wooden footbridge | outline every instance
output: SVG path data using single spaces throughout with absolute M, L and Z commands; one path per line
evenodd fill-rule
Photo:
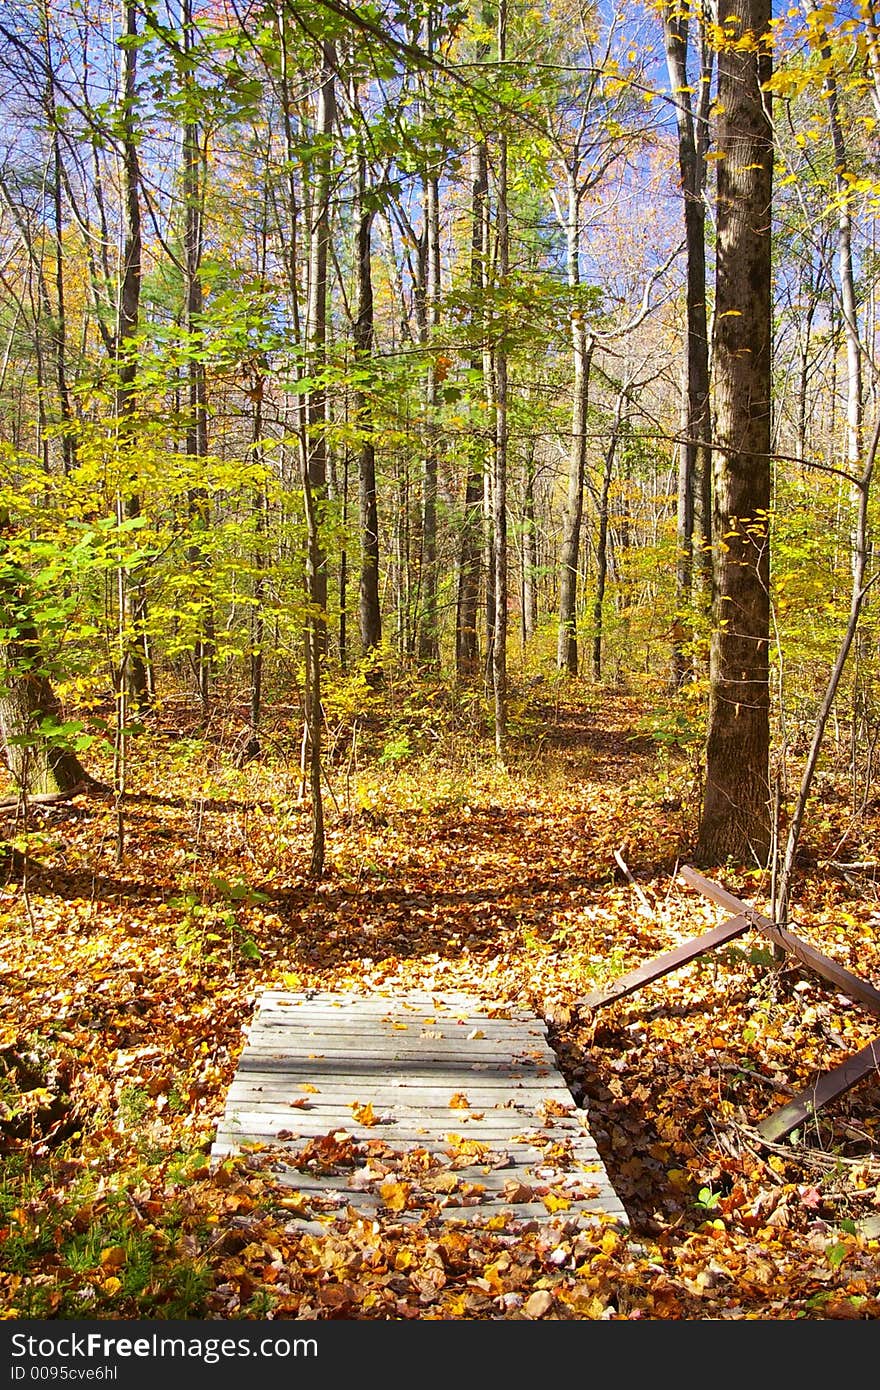
M 249 1150 L 266 1155 L 278 1179 L 301 1194 L 304 1219 L 349 1210 L 374 1215 L 387 1210 L 401 1217 L 512 1221 L 628 1221 L 609 1179 L 589 1130 L 587 1114 L 576 1105 L 557 1068 L 543 1021 L 526 1010 L 488 1006 L 462 993 L 414 993 L 385 997 L 347 993 L 266 991 L 259 1000 L 211 1153 L 216 1159 Z

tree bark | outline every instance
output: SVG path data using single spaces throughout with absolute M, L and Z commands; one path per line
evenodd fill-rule
M 676 636 L 673 648 L 673 685 L 677 689 L 689 676 L 692 667 L 687 651 L 688 632 L 687 615 L 690 608 L 695 566 L 699 574 L 705 568 L 710 527 L 711 430 L 709 400 L 709 351 L 706 291 L 705 206 L 704 196 L 706 135 L 710 91 L 711 59 L 703 61 L 695 114 L 687 68 L 688 44 L 688 8 L 666 4 L 663 15 L 668 74 L 676 112 L 680 179 L 684 205 L 686 260 L 686 331 L 683 406 L 683 438 L 679 448 L 676 587 L 677 605 Z
M 375 448 L 372 431 L 372 420 L 368 393 L 359 387 L 355 394 L 355 416 L 360 438 L 358 461 L 359 519 L 361 538 L 361 560 L 359 590 L 359 628 L 362 653 L 368 655 L 380 646 L 382 633 L 379 587 L 379 540 Z M 374 304 L 371 259 L 371 233 L 374 211 L 365 206 L 366 160 L 360 155 L 358 171 L 359 209 L 356 246 L 357 278 L 357 306 L 354 333 L 355 362 L 362 367 L 370 362 L 374 335 Z
M 729 38 L 719 53 L 718 222 L 714 364 L 716 385 L 716 430 L 714 520 L 714 564 L 715 598 L 710 658 L 710 701 L 705 782 L 697 852 L 704 862 L 767 862 L 771 839 L 769 780 L 769 531 L 771 420 L 771 211 L 773 146 L 768 93 L 763 88 L 772 73 L 769 46 L 770 0 L 722 0 L 718 18 Z
M 136 73 L 137 45 L 129 41 L 123 53 L 123 79 L 122 146 L 124 238 L 117 319 L 114 344 L 117 372 L 116 411 L 120 441 L 124 447 L 132 448 L 131 423 L 137 366 L 130 341 L 138 329 L 142 275 L 142 224 L 140 198 L 140 169 L 134 121 L 134 107 L 137 97 Z M 137 709 L 146 706 L 153 694 L 152 675 L 144 627 L 147 614 L 146 588 L 142 578 L 125 574 L 123 580 L 126 615 L 131 630 L 132 648 L 126 652 L 124 678 L 130 700 Z M 136 5 L 129 0 L 125 10 L 127 39 L 132 40 L 138 36 Z M 127 520 L 139 517 L 141 509 L 139 495 L 135 491 L 124 499 L 123 510 Z
M 503 762 L 507 748 L 507 612 L 508 590 L 507 529 L 508 412 L 508 352 L 502 324 L 500 340 L 495 344 L 494 383 L 495 407 L 495 440 L 492 500 L 495 613 L 492 653 L 492 673 L 496 754 Z M 502 132 L 499 140 L 497 186 L 497 237 L 498 251 L 497 280 L 500 290 L 505 293 L 509 272 L 508 151 L 507 135 Z M 498 58 L 502 64 L 506 58 L 507 0 L 500 0 L 498 14 Z
M 481 517 L 485 452 L 478 432 L 474 431 L 470 444 L 460 551 L 456 631 L 456 678 L 463 684 L 473 682 L 479 674 L 479 645 L 478 622 L 481 564 Z M 471 239 L 470 287 L 472 298 L 471 323 L 474 340 L 471 356 L 471 370 L 475 380 L 482 370 L 483 356 L 477 337 L 482 321 L 478 308 L 479 298 L 484 286 L 486 270 L 488 183 L 487 145 L 481 141 L 474 148 L 471 158 Z
M 0 563 L 0 626 L 10 635 L 0 648 L 0 735 L 7 767 L 18 790 L 26 796 L 64 794 L 83 784 L 91 784 L 92 780 L 61 735 L 53 735 L 52 728 L 63 724 L 64 718 L 60 702 L 44 669 L 44 657 L 30 613 L 27 578 L 15 562 L 4 557 Z M 0 526 L 8 526 L 8 519 L 2 516 Z
M 336 51 L 333 42 L 325 41 L 321 45 L 321 65 L 319 77 L 316 135 L 318 145 L 310 247 L 307 340 L 309 355 L 309 375 L 319 380 L 309 389 L 307 410 L 308 430 L 308 465 L 310 488 L 316 530 L 312 590 L 313 601 L 326 613 L 328 591 L 327 562 L 320 536 L 321 512 L 327 489 L 327 391 L 321 378 L 326 361 L 328 272 L 328 258 L 330 239 L 330 206 L 332 155 L 336 116 L 336 94 L 335 83 Z M 320 626 L 316 639 L 322 651 L 326 648 L 326 620 Z

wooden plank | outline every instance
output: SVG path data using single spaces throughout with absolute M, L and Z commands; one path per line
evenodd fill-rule
M 654 958 L 603 988 L 577 1001 L 575 1009 L 596 1009 L 630 994 L 722 944 L 743 934 L 753 926 L 751 919 L 741 914 L 725 923 Z
M 372 1035 L 350 1035 L 342 1031 L 334 1033 L 313 1033 L 306 1037 L 278 1032 L 268 1034 L 261 1028 L 256 1027 L 248 1033 L 248 1050 L 257 1053 L 307 1056 L 320 1051 L 338 1054 L 347 1053 L 373 1055 L 421 1055 L 482 1058 L 505 1057 L 512 1059 L 521 1058 L 532 1061 L 554 1061 L 554 1055 L 545 1042 L 517 1039 L 502 1040 L 463 1037 L 459 1039 L 396 1032 L 390 1035 L 376 1032 Z
M 512 1166 L 543 1163 L 546 1150 L 563 1138 L 570 1142 L 573 1162 L 585 1166 L 602 1165 L 597 1149 L 588 1133 L 574 1130 L 549 1134 L 524 1123 L 519 1132 L 495 1131 L 484 1126 L 460 1126 L 454 1131 L 448 1126 L 409 1126 L 390 1133 L 388 1125 L 366 1130 L 352 1124 L 350 1116 L 344 1125 L 327 1127 L 322 1124 L 299 1124 L 295 1131 L 286 1129 L 283 1123 L 266 1125 L 264 1129 L 241 1129 L 234 1125 L 234 1116 L 228 1116 L 218 1129 L 213 1151 L 215 1155 L 222 1146 L 226 1152 L 239 1151 L 246 1146 L 257 1146 L 262 1149 L 278 1149 L 281 1156 L 297 1151 L 309 1141 L 344 1131 L 357 1144 L 375 1143 L 392 1151 L 417 1148 L 448 1156 L 461 1150 L 461 1141 L 474 1140 L 496 1156 L 506 1154 Z M 290 1132 L 294 1137 L 281 1139 L 278 1134 Z
M 487 1107 L 520 1108 L 552 1102 L 574 1111 L 570 1092 L 562 1087 L 522 1086 L 511 1091 L 497 1086 L 477 1087 L 468 1082 L 466 1091 L 454 1090 L 450 1084 L 435 1086 L 417 1080 L 410 1084 L 382 1087 L 370 1086 L 370 1095 L 374 1105 L 432 1106 L 454 1110 L 483 1109 Z M 302 1110 L 311 1105 L 329 1103 L 334 1097 L 346 1097 L 351 1101 L 356 1087 L 349 1082 L 326 1083 L 318 1088 L 306 1081 L 285 1085 L 262 1084 L 257 1077 L 252 1081 L 235 1080 L 229 1090 L 229 1099 L 236 1101 L 245 1098 L 289 1105 L 303 1100 Z M 468 1104 L 449 1105 L 454 1095 L 464 1095 Z M 452 1085 L 460 1086 L 460 1075 Z
M 523 1010 L 497 1024 L 474 999 L 405 996 L 390 1002 L 356 996 L 273 996 L 260 999 L 212 1147 L 213 1158 L 250 1150 L 256 1162 L 269 1162 L 292 1185 L 338 1189 L 338 1202 L 376 1212 L 375 1194 L 349 1188 L 345 1169 L 339 1175 L 301 1174 L 293 1167 L 296 1153 L 309 1140 L 343 1129 L 362 1149 L 361 1168 L 369 1157 L 420 1149 L 440 1157 L 440 1171 L 455 1171 L 457 1182 L 470 1182 L 474 1191 L 459 1199 L 454 1192 L 430 1198 L 432 1215 L 440 1205 L 467 1220 L 504 1211 L 518 1218 L 554 1219 L 545 1202 L 504 1202 L 504 1180 L 536 1188 L 554 1161 L 574 1170 L 559 1174 L 560 1190 L 571 1204 L 560 1210 L 559 1219 L 595 1218 L 598 1212 L 624 1223 L 627 1216 L 611 1185 L 582 1110 L 576 1106 L 547 1043 L 545 1024 Z M 468 1156 L 467 1172 L 457 1166 L 468 1140 L 486 1147 L 486 1163 Z M 359 1125 L 352 1106 L 370 1104 L 382 1123 Z M 466 1096 L 467 1108 L 449 1107 L 456 1093 Z
M 792 933 L 777 926 L 771 920 L 685 865 L 680 872 L 683 879 L 707 897 L 721 905 L 748 915 L 752 924 L 772 941 L 797 959 L 808 969 L 818 974 L 842 992 L 854 999 L 874 1015 L 880 1017 L 880 991 L 868 982 L 854 975 L 837 962 L 821 953 Z
M 757 1130 L 766 1141 L 775 1142 L 795 1129 L 831 1100 L 844 1093 L 872 1071 L 880 1071 L 880 1038 L 874 1040 L 834 1069 L 820 1076 L 814 1084 L 803 1091 L 790 1102 L 769 1116 L 757 1126 Z
M 545 1036 L 546 1027 L 533 1024 L 527 1026 L 521 1022 L 500 1020 L 480 1015 L 467 1018 L 438 1010 L 411 1013 L 395 1012 L 356 1012 L 352 1009 L 322 1010 L 307 1013 L 260 1009 L 260 1019 L 275 1026 L 289 1027 L 293 1022 L 302 1027 L 345 1027 L 366 1031 L 377 1026 L 391 1027 L 395 1024 L 404 1024 L 409 1028 L 425 1028 L 444 1027 L 451 1033 L 460 1033 L 475 1024 L 487 1032 L 500 1036 L 531 1034 Z

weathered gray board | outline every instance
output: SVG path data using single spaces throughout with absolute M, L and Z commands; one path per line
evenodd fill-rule
M 588 1126 L 557 1069 L 543 1022 L 525 1010 L 487 1008 L 468 996 L 446 992 L 382 996 L 345 993 L 290 993 L 267 991 L 260 998 L 211 1152 L 215 1159 L 244 1151 L 269 1152 L 275 1176 L 303 1195 L 303 1218 L 352 1209 L 366 1215 L 389 1209 L 405 1220 L 429 1214 L 456 1219 L 595 1220 L 607 1217 L 626 1225 L 625 1210 L 611 1185 Z

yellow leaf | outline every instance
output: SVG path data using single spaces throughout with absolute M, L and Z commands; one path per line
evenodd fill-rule
M 542 1196 L 542 1201 L 546 1208 L 551 1214 L 559 1211 L 568 1209 L 570 1206 L 570 1202 L 567 1198 L 548 1192 Z
M 308 1093 L 319 1093 L 319 1088 L 309 1083 L 302 1083 L 299 1088 L 301 1090 Z
M 123 1247 L 119 1246 L 111 1246 L 102 1250 L 100 1257 L 100 1263 L 102 1268 L 112 1270 L 121 1268 L 126 1263 L 126 1253 Z
M 380 1193 L 387 1207 L 392 1211 L 398 1212 L 403 1211 L 406 1207 L 410 1191 L 409 1185 L 403 1182 L 399 1182 L 393 1179 L 387 1179 L 381 1184 Z
M 373 1126 L 378 1122 L 378 1118 L 375 1114 L 371 1103 L 362 1103 L 357 1101 L 350 1104 L 350 1108 L 356 1121 L 365 1126 Z
M 602 1251 L 607 1255 L 612 1255 L 617 1248 L 619 1243 L 617 1234 L 612 1230 L 606 1230 L 603 1234 L 601 1244 Z
M 448 1103 L 449 1108 L 460 1109 L 469 1109 L 469 1102 L 465 1093 L 459 1091 L 453 1094 Z

